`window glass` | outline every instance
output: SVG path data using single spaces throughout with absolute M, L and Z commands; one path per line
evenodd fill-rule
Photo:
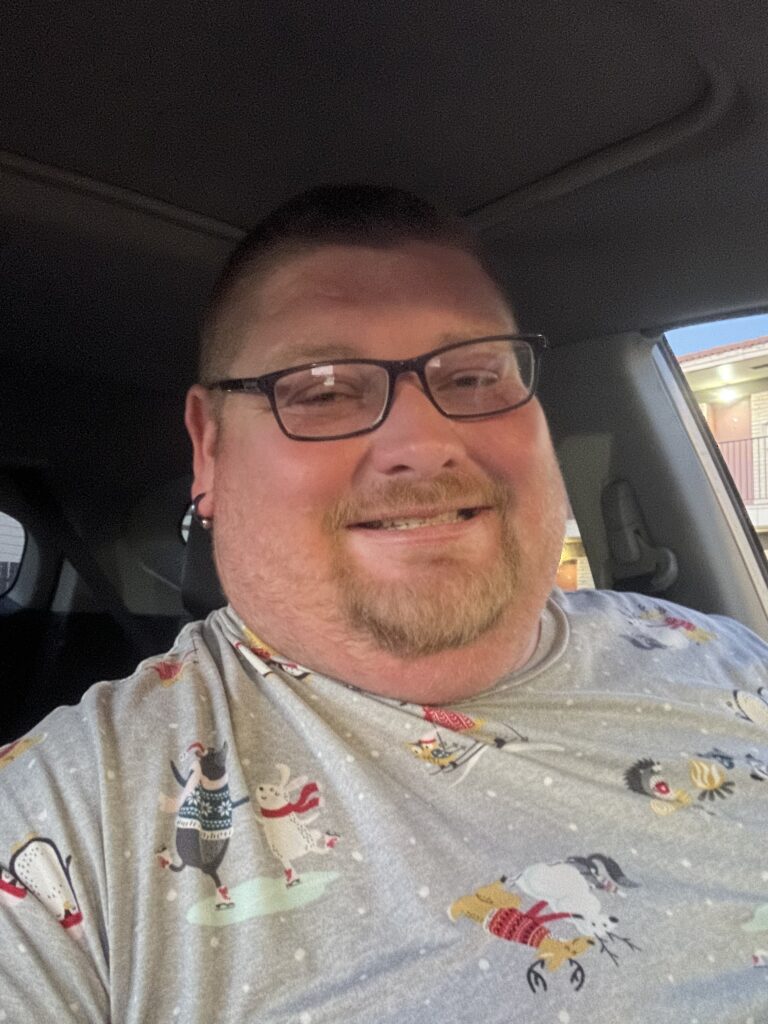
M 26 536 L 23 526 L 16 520 L 7 514 L 0 512 L 0 596 L 6 594 L 12 587 L 17 577 L 23 554 Z
M 189 533 L 191 525 L 194 508 L 193 503 L 190 503 L 183 515 L 179 525 L 180 538 L 185 545 L 188 541 Z
M 768 314 L 714 322 L 668 331 L 666 336 L 725 461 L 764 549 L 768 553 Z
M 594 583 L 582 542 L 577 522 L 569 509 L 566 527 L 566 534 L 556 579 L 556 583 L 561 589 L 570 591 L 578 589 L 594 589 Z

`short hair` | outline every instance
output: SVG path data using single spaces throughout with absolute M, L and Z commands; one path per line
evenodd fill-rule
M 242 344 L 241 332 L 227 326 L 227 316 L 237 299 L 237 292 L 246 279 L 255 286 L 281 263 L 324 246 L 347 245 L 375 248 L 390 248 L 413 241 L 427 242 L 461 250 L 474 257 L 493 278 L 475 235 L 459 216 L 439 210 L 428 201 L 402 189 L 384 186 L 352 184 L 315 187 L 286 201 L 269 214 L 244 237 L 231 254 L 211 295 L 201 323 L 200 340 L 199 379 L 207 385 L 225 375 Z

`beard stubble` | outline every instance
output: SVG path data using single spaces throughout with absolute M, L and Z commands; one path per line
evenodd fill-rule
M 464 646 L 478 640 L 493 628 L 520 595 L 524 559 L 512 516 L 514 495 L 509 485 L 496 481 L 479 481 L 461 474 L 449 474 L 425 483 L 393 482 L 366 495 L 364 500 L 341 501 L 329 515 L 326 525 L 334 541 L 333 577 L 348 626 L 372 639 L 376 646 L 400 657 L 416 658 Z M 499 557 L 493 565 L 480 570 L 470 559 L 443 554 L 432 557 L 423 568 L 415 564 L 412 578 L 390 582 L 375 579 L 360 569 L 344 547 L 344 532 L 350 524 L 395 516 L 400 509 L 446 507 L 491 508 L 498 518 L 500 534 Z

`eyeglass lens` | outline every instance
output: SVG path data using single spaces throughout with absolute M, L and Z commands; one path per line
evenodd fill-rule
M 389 375 L 385 368 L 372 364 L 340 361 L 286 374 L 276 381 L 274 394 L 277 410 L 286 431 L 297 436 L 320 437 L 356 432 L 372 427 L 382 415 L 388 399 Z M 424 373 L 431 396 L 440 409 L 450 416 L 482 416 L 499 412 L 524 402 L 530 396 L 535 370 L 535 357 L 531 344 L 521 339 L 482 340 L 475 344 L 458 346 L 438 352 L 427 362 Z

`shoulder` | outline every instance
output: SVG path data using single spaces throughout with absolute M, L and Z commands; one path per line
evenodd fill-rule
M 125 765 L 125 759 L 132 750 L 134 759 L 154 748 L 164 748 L 170 725 L 178 718 L 178 728 L 184 729 L 186 716 L 194 712 L 195 700 L 190 700 L 190 691 L 205 692 L 215 690 L 220 671 L 206 638 L 204 623 L 193 623 L 184 627 L 170 650 L 142 661 L 131 675 L 119 680 L 98 682 L 87 690 L 78 704 L 58 707 L 25 734 L 0 747 L 0 790 L 13 792 L 15 801 L 23 803 L 41 798 L 44 789 L 49 800 L 54 790 L 65 794 L 68 802 L 81 800 L 90 805 L 96 800 L 105 774 Z
M 635 647 L 652 646 L 675 650 L 706 651 L 709 657 L 726 661 L 733 666 L 757 666 L 768 673 L 768 644 L 743 624 L 725 616 L 708 614 L 675 603 L 666 599 L 639 594 L 597 590 L 582 590 L 568 593 L 557 590 L 551 597 L 567 616 L 572 630 L 582 630 L 595 635 L 614 634 L 630 641 Z
M 122 680 L 98 683 L 89 688 L 77 705 L 57 708 L 23 736 L 0 747 L 0 868 L 7 871 L 14 854 L 32 838 L 56 847 L 64 858 L 73 857 L 82 878 L 85 874 L 97 886 L 106 876 L 107 843 L 117 830 L 135 828 L 138 821 L 152 821 L 162 786 L 173 785 L 173 770 L 191 745 L 214 734 L 227 710 L 219 664 L 205 624 L 195 623 L 183 628 L 171 650 L 142 662 L 132 675 Z

